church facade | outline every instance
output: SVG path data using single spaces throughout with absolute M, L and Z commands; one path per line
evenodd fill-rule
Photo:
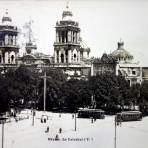
M 54 67 L 56 67 L 65 70 L 63 71 L 67 74 L 68 78 L 79 78 L 79 79 L 87 77 L 89 75 L 91 68 L 91 63 L 89 62 L 89 58 L 90 48 L 86 48 L 83 46 L 82 45 L 82 40 L 80 36 L 80 32 L 79 23 L 74 20 L 72 12 L 70 11 L 68 6 L 66 6 L 66 10 L 63 11 L 61 20 L 56 22 L 56 40 L 54 43 Z
M 92 75 L 94 75 L 106 73 L 111 73 L 118 76 L 119 75 L 124 76 L 127 81 L 129 82 L 130 86 L 137 83 L 140 84 L 144 81 L 148 80 L 148 68 L 146 67 L 142 67 L 139 62 L 135 62 L 134 59 L 134 58 L 128 51 L 124 49 L 124 42 L 120 41 L 119 43 L 118 41 L 118 46 L 116 50 L 115 50 L 110 54 L 103 54 L 103 56 L 102 57 L 98 59 L 94 59 L 92 62 Z
M 19 47 L 17 43 L 18 30 L 17 27 L 12 25 L 12 19 L 8 16 L 8 12 L 6 12 L 2 19 L 2 24 L 0 26 L 0 64 L 16 64 L 16 59 L 18 56 L 19 51 Z
M 8 12 L 6 12 L 2 19 L 2 22 L 0 26 L 0 72 L 5 72 L 9 68 L 17 68 L 22 64 L 30 67 L 37 68 L 41 70 L 46 67 L 47 69 L 54 68 L 62 70 L 66 74 L 68 79 L 72 78 L 79 79 L 87 79 L 89 75 L 94 76 L 99 74 L 110 73 L 117 75 L 121 75 L 124 76 L 130 85 L 138 83 L 140 84 L 144 81 L 148 80 L 148 67 L 141 67 L 139 63 L 134 61 L 134 57 L 126 50 L 124 48 L 124 43 L 120 41 L 116 50 L 109 54 L 104 53 L 101 58 L 97 58 L 91 59 L 89 56 L 90 52 L 90 48 L 87 47 L 83 42 L 81 36 L 81 30 L 78 22 L 74 20 L 73 14 L 70 10 L 68 6 L 65 7 L 67 8 L 63 11 L 61 20 L 56 22 L 55 33 L 56 39 L 54 43 L 54 55 L 52 56 L 46 55 L 42 53 L 36 52 L 32 52 L 37 49 L 36 45 L 32 42 L 31 38 L 31 34 L 29 34 L 29 39 L 25 46 L 25 52 L 23 56 L 19 56 L 19 50 L 21 50 L 17 42 L 19 32 L 17 26 L 13 25 L 11 17 L 8 16 Z M 31 25 L 29 29 L 31 31 Z

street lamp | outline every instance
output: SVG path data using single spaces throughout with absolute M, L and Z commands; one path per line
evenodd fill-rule
M 44 113 L 46 110 L 46 87 L 47 83 L 46 85 L 47 78 L 51 78 L 51 77 L 46 75 L 46 70 L 43 77 L 42 75 L 42 77 L 44 80 Z
M 32 126 L 34 126 L 34 120 L 35 114 L 35 110 L 33 108 L 32 113 L 32 117 L 33 115 L 32 120 Z
M 116 148 L 116 132 L 117 120 L 117 116 L 115 114 L 115 131 L 114 144 L 114 148 Z
M 116 129 L 119 124 L 120 124 L 121 127 L 121 123 L 122 121 L 120 116 L 119 118 L 116 114 L 115 116 L 115 130 L 114 143 L 114 148 L 118 147 L 117 146 L 116 142 L 117 136 Z
M 77 111 L 77 107 L 75 107 L 75 132 L 77 128 L 77 126 L 76 115 Z
M 0 117 L 0 122 L 2 125 L 2 148 L 4 148 L 4 124 L 7 118 L 5 117 Z
M 75 132 L 76 130 L 76 110 L 75 112 Z

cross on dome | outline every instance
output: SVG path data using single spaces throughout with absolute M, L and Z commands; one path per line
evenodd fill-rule
M 5 14 L 2 18 L 2 23 L 6 25 L 10 25 L 10 24 L 12 21 L 11 17 L 8 16 L 8 10 L 7 8 Z
M 62 15 L 62 19 L 68 21 L 68 20 L 72 20 L 73 13 L 72 15 L 72 13 L 69 9 L 69 1 L 67 0 L 66 5 L 66 10 L 64 10 Z
M 66 4 L 66 8 L 69 9 L 69 0 L 67 0 Z
M 8 10 L 7 8 L 5 14 L 8 15 Z

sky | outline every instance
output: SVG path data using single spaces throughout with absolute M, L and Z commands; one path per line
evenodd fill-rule
M 140 61 L 142 66 L 148 66 L 148 59 L 147 61 L 148 54 L 148 0 L 69 0 L 69 5 L 70 9 L 73 13 L 74 19 L 79 22 L 79 26 L 81 30 L 81 36 L 84 42 L 91 50 L 90 57 L 100 57 L 104 53 L 110 53 L 117 49 L 117 42 L 121 40 L 124 41 L 124 45 L 125 49 L 131 53 L 135 57 L 135 61 Z M 32 27 L 34 35 L 38 48 L 37 52 L 44 52 L 42 53 L 53 55 L 54 49 L 53 45 L 55 40 L 55 28 L 56 22 L 62 19 L 62 13 L 66 6 L 66 0 L 0 0 L 0 19 L 4 14 L 7 8 L 9 13 L 12 18 L 14 24 L 18 26 L 21 32 L 19 35 L 20 42 L 19 40 L 20 45 L 22 45 L 22 41 L 24 29 L 23 27 L 25 23 L 29 21 L 30 17 L 34 21 Z M 20 48 L 20 53 L 24 53 L 24 50 Z

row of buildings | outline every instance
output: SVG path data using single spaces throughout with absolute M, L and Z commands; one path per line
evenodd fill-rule
M 10 16 L 9 16 L 7 11 L 2 18 L 2 22 L 0 26 L 0 69 L 2 73 L 9 68 L 13 68 L 18 67 L 22 64 L 31 67 L 35 67 L 42 70 L 45 67 L 50 69 L 51 67 L 63 70 L 67 74 L 68 78 L 87 79 L 90 75 L 92 76 L 105 73 L 112 73 L 116 75 L 123 75 L 129 81 L 130 85 L 137 83 L 140 83 L 145 80 L 148 80 L 148 67 L 141 67 L 139 62 L 134 62 L 134 58 L 128 51 L 124 49 L 124 44 L 122 41 L 118 42 L 118 46 L 116 50 L 109 54 L 104 53 L 101 58 L 89 58 L 90 51 L 90 47 L 89 49 L 83 42 L 80 34 L 81 30 L 78 23 L 73 19 L 73 15 L 68 6 L 65 7 L 67 8 L 63 11 L 61 20 L 56 22 L 55 33 L 56 39 L 54 43 L 54 55 L 52 56 L 46 55 L 42 53 L 36 52 L 32 52 L 37 49 L 36 45 L 32 43 L 31 34 L 31 22 L 28 23 L 28 31 L 29 29 L 28 40 L 25 46 L 25 52 L 23 56 L 19 56 L 19 51 L 21 50 L 17 42 L 18 38 L 18 34 L 19 32 L 17 26 L 12 25 L 12 20 Z

